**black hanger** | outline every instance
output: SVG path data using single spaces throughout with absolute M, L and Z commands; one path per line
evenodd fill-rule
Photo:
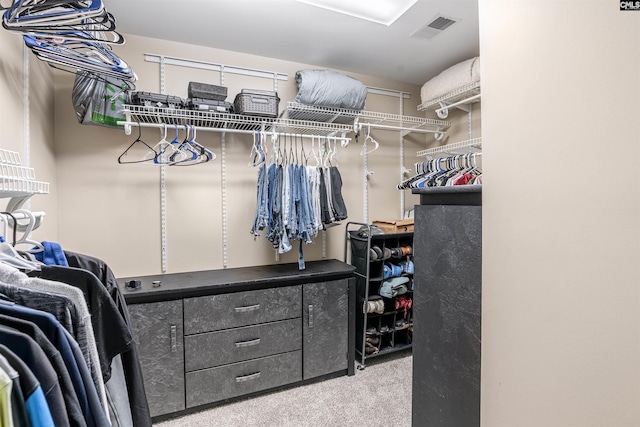
M 128 151 L 138 142 L 143 144 L 152 151 L 158 155 L 158 154 L 154 149 L 141 139 L 141 129 L 140 122 L 138 122 L 138 136 L 131 144 L 118 158 L 118 163 L 123 164 L 130 164 L 148 162 L 150 159 L 146 159 L 131 161 L 122 161 L 122 158 L 127 155 Z
M 14 224 L 13 229 L 13 236 L 12 246 L 14 246 L 16 245 L 17 237 L 17 233 L 16 228 L 17 230 L 17 221 L 15 217 L 12 213 L 8 212 L 0 212 L 0 214 L 5 214 L 9 216 L 13 219 Z

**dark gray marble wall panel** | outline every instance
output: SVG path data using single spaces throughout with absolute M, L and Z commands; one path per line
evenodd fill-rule
M 481 297 L 481 263 L 482 233 L 481 206 L 422 205 L 415 208 L 414 262 L 415 268 L 413 360 L 413 426 L 475 427 L 480 425 Z
M 130 305 L 129 310 L 134 337 L 137 343 L 140 363 L 142 370 L 151 416 L 155 416 L 171 413 L 185 409 L 184 364 L 183 328 L 182 324 L 183 312 L 182 300 Z
M 301 316 L 301 285 L 287 287 L 275 288 L 225 294 L 197 297 L 184 299 L 185 315 L 185 331 L 186 335 L 232 328 L 273 321 L 295 318 Z
M 349 325 L 349 283 L 347 279 L 343 280 L 305 284 L 303 290 L 303 379 L 307 379 L 347 369 L 348 365 Z
M 207 333 L 185 336 L 185 366 L 187 372 L 266 356 L 298 350 L 302 348 L 302 322 L 301 318 L 294 319 Z
M 301 351 L 286 353 L 234 364 L 192 372 L 186 374 L 187 406 L 189 408 L 255 392 L 296 382 L 302 380 L 302 355 Z M 212 425 L 216 424 L 213 419 Z

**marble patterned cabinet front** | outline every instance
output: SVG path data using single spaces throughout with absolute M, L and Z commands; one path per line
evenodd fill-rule
M 353 334 L 355 286 L 351 266 L 334 260 L 309 262 L 304 273 L 287 265 L 244 268 L 219 271 L 188 273 L 120 279 L 121 284 L 132 318 L 134 337 L 138 344 L 145 386 L 152 416 L 164 418 L 184 412 L 258 392 L 296 384 L 318 377 L 353 374 Z M 131 280 L 140 280 L 141 286 L 137 291 L 126 287 Z

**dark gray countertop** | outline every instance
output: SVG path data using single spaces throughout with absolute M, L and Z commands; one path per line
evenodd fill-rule
M 431 187 L 412 189 L 412 194 L 420 194 L 420 205 L 482 205 L 482 185 L 461 185 L 459 186 Z
M 298 263 L 293 263 L 202 271 L 118 278 L 118 283 L 127 303 L 139 303 L 152 302 L 198 296 L 259 289 L 269 287 L 288 286 L 303 283 L 308 283 L 352 277 L 355 267 L 334 259 L 317 261 L 307 261 L 305 270 L 298 270 Z M 139 289 L 135 290 L 128 289 L 124 284 L 131 280 L 140 280 L 141 284 Z M 154 281 L 160 281 L 158 288 L 153 286 Z

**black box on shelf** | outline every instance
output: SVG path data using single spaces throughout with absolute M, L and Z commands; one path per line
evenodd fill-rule
M 181 109 L 185 107 L 185 104 L 183 99 L 179 97 L 171 95 L 165 95 L 156 93 L 135 91 L 130 93 L 130 104 L 149 107 L 164 108 Z
M 216 112 L 223 113 L 233 113 L 233 106 L 230 102 L 199 98 L 188 98 L 186 101 L 186 108 L 191 110 L 204 111 Z
M 195 82 L 189 82 L 188 87 L 188 98 L 197 98 L 214 100 L 223 101 L 227 98 L 227 87 L 214 85 L 205 83 Z

